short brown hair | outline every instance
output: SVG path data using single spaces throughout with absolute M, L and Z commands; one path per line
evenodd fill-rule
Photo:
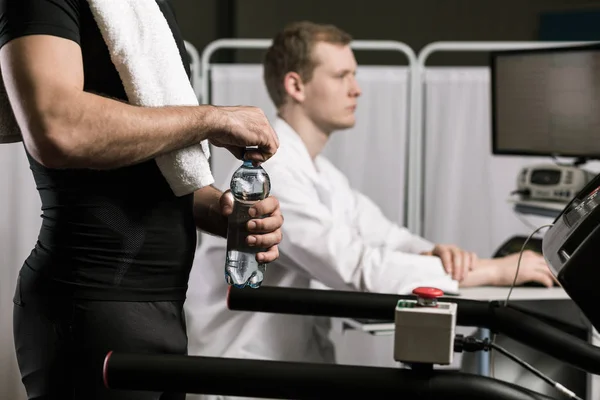
M 291 71 L 297 72 L 304 82 L 310 82 L 316 64 L 312 57 L 313 48 L 317 42 L 325 42 L 333 44 L 347 45 L 352 41 L 352 36 L 333 25 L 312 23 L 307 21 L 302 21 L 289 24 L 274 37 L 272 44 L 266 53 L 263 62 L 263 77 L 270 97 L 277 108 L 284 104 L 286 96 L 283 80 L 286 74 Z

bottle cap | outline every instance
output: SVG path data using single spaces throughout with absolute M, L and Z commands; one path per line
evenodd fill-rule
M 257 151 L 258 151 L 258 146 L 246 146 L 242 151 L 242 160 L 245 161 L 246 161 L 246 155 L 248 152 Z

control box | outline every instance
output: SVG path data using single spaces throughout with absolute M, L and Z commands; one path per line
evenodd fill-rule
M 453 303 L 438 302 L 436 298 L 444 294 L 439 289 L 427 288 L 419 288 L 412 292 L 420 297 L 416 299 L 400 300 L 397 304 L 395 311 L 394 359 L 398 362 L 447 365 L 452 364 L 453 360 L 457 305 Z

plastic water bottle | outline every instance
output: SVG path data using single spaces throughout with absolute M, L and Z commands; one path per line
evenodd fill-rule
M 266 268 L 266 264 L 256 261 L 256 254 L 264 249 L 249 246 L 246 241 L 248 234 L 247 223 L 251 218 L 248 211 L 255 203 L 267 197 L 270 191 L 270 179 L 263 167 L 253 165 L 252 161 L 246 161 L 236 170 L 231 179 L 230 186 L 234 198 L 233 213 L 228 217 L 227 249 L 225 271 L 226 282 L 237 287 L 249 286 L 256 289 L 261 285 Z

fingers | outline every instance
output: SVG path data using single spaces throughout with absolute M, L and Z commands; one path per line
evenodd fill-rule
M 478 257 L 473 253 L 465 251 L 455 246 L 439 245 L 434 248 L 432 253 L 442 259 L 441 260 L 445 270 L 454 280 L 461 281 L 465 279 L 470 270 L 474 268 L 475 263 L 478 261 Z
M 246 152 L 245 158 L 257 163 L 264 162 L 271 158 L 277 151 L 279 147 L 279 140 L 267 117 L 261 109 L 254 107 L 250 107 L 245 111 L 249 114 L 244 119 L 244 126 L 241 128 L 247 131 L 242 133 L 248 136 L 248 141 L 245 146 L 257 146 L 257 148 Z
M 271 247 L 280 243 L 282 239 L 282 235 L 281 230 L 276 230 L 278 231 L 257 235 L 249 235 L 246 239 L 247 244 L 252 247 L 265 248 L 267 249 Z
M 247 229 L 252 233 L 266 233 L 273 232 L 281 228 L 283 224 L 283 216 L 279 213 L 273 213 L 271 216 L 260 219 L 256 219 L 250 220 L 247 224 Z
M 434 248 L 434 255 L 436 255 L 441 259 L 443 266 L 445 270 L 449 275 L 453 276 L 453 260 L 452 253 L 446 248 L 442 248 L 437 251 Z
M 269 263 L 274 261 L 279 258 L 279 253 L 278 246 L 272 246 L 265 252 L 261 252 L 257 253 L 256 257 L 256 261 L 264 263 Z
M 252 206 L 249 210 L 249 215 L 254 218 L 255 217 L 260 217 L 266 215 L 280 214 L 279 206 L 279 202 L 276 197 L 270 196 L 258 202 Z
M 244 158 L 252 161 L 256 163 L 261 163 L 266 161 L 272 157 L 276 153 L 278 146 L 276 147 L 271 141 L 267 145 L 263 146 L 259 146 L 258 149 L 252 149 L 252 151 L 246 151 Z
M 551 271 L 550 271 L 545 263 L 539 263 L 536 258 L 534 261 L 521 266 L 519 273 L 518 280 L 520 284 L 528 282 L 536 282 L 540 283 L 549 288 L 554 286 L 555 279 Z M 527 260 L 531 262 L 531 259 Z M 514 271 L 513 274 L 514 277 Z
M 538 254 L 531 251 L 524 251 L 521 257 L 521 267 L 530 265 L 533 266 L 541 267 L 544 269 L 549 270 L 545 260 L 543 256 Z
M 279 147 L 279 140 L 267 117 L 261 109 L 256 107 L 215 107 L 218 116 L 214 127 L 209 133 L 209 142 L 215 146 L 227 148 L 238 160 L 243 158 L 258 163 L 265 162 L 273 156 Z M 257 147 L 249 152 L 244 155 L 247 147 Z
M 222 215 L 226 216 L 230 215 L 233 211 L 234 198 L 230 190 L 228 190 L 222 194 L 219 200 L 220 206 L 221 211 Z
M 247 151 L 244 155 L 243 159 L 249 160 L 256 164 L 259 164 L 265 162 L 274 154 L 264 153 L 256 149 L 251 150 L 253 151 Z
M 449 259 L 451 259 L 450 270 L 449 272 L 454 280 L 461 281 L 463 280 L 466 274 L 467 270 L 470 266 L 470 254 L 457 247 L 453 246 L 443 246 L 442 252 L 446 252 L 450 254 Z M 442 262 L 444 259 L 442 256 Z
M 475 253 L 462 250 L 459 249 L 463 256 L 463 266 L 461 270 L 458 278 L 459 282 L 464 280 L 472 269 L 477 261 L 477 257 Z
M 259 145 L 259 147 L 263 153 L 270 154 L 270 156 L 275 154 L 280 145 L 278 136 L 270 124 L 267 119 L 267 125 L 266 130 L 268 133 L 267 138 L 268 136 L 268 142 L 264 146 Z
M 543 284 L 545 287 L 550 288 L 554 286 L 554 280 L 551 274 L 548 273 L 544 271 L 535 271 L 535 272 L 528 281 L 534 281 Z
M 241 147 L 231 146 L 224 146 L 234 157 L 240 160 L 244 158 L 245 153 L 245 149 Z
M 263 161 L 266 161 L 274 155 L 277 151 L 279 147 L 279 140 L 277 135 L 271 126 L 268 123 L 267 130 L 268 130 L 267 139 L 266 143 L 258 145 L 258 147 L 263 158 Z
M 452 278 L 459 281 L 462 280 L 462 273 L 464 266 L 464 253 L 455 248 L 451 248 L 450 251 L 452 255 L 453 264 L 452 269 Z
M 448 273 L 452 275 L 452 279 L 462 282 L 466 278 L 468 274 L 474 267 L 478 259 L 476 254 L 462 249 L 455 246 L 444 246 L 444 250 L 441 252 L 451 254 L 446 258 L 452 260 L 448 267 Z M 442 262 L 444 262 L 445 257 L 442 256 Z
M 247 239 L 247 243 L 251 246 L 263 248 L 269 248 L 280 243 L 282 239 L 282 233 L 281 228 L 283 224 L 283 217 L 280 211 L 279 202 L 275 197 L 269 197 L 258 202 L 250 208 L 249 213 L 251 217 L 260 217 L 265 215 L 269 215 L 263 218 L 250 220 L 246 225 L 250 233 Z
M 468 270 L 470 271 L 476 268 L 477 264 L 481 261 L 480 260 L 476 253 L 472 252 L 470 252 L 470 262 Z
M 258 165 L 267 160 L 269 156 L 263 154 L 259 149 L 253 149 L 255 148 L 251 149 L 248 149 L 244 154 L 243 158 L 247 160 L 251 160 L 256 165 Z

